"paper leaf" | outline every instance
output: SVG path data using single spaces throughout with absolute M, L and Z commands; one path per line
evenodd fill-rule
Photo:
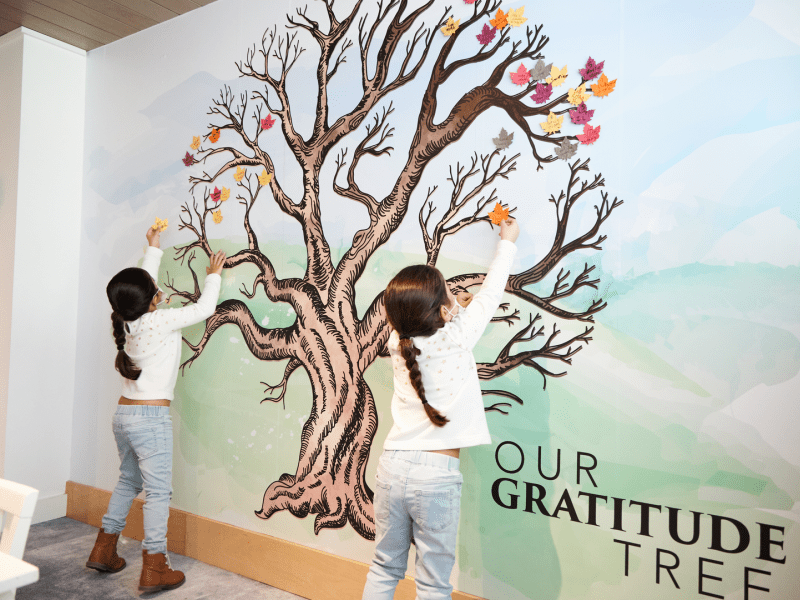
M 215 202 L 220 202 L 221 194 L 221 190 L 215 186 L 214 190 L 211 194 L 211 199 Z
M 616 79 L 609 81 L 606 75 L 602 73 L 597 83 L 593 84 L 591 90 L 594 96 L 599 97 L 604 97 L 609 95 L 614 90 L 617 80 Z
M 454 21 L 453 17 L 450 17 L 445 25 L 441 29 L 442 33 L 447 36 L 449 36 L 456 32 L 458 28 L 460 23 L 460 19 Z
M 187 151 L 185 156 L 182 160 L 184 164 L 184 165 L 188 167 L 193 165 L 195 161 L 194 156 Z
M 595 111 L 593 110 L 589 110 L 585 103 L 582 103 L 577 106 L 577 108 L 569 111 L 571 119 L 574 124 L 582 125 L 588 123 L 591 119 Z
M 543 130 L 548 133 L 554 133 L 560 130 L 564 119 L 564 115 L 557 115 L 551 111 L 548 116 L 547 121 L 540 124 Z
M 498 150 L 502 150 L 507 149 L 513 141 L 514 133 L 508 134 L 504 128 L 501 128 L 498 138 L 492 138 L 493 142 Z
M 509 215 L 509 208 L 503 208 L 500 203 L 496 203 L 493 211 L 489 212 L 488 215 L 494 225 L 500 225 L 502 221 L 508 219 Z
M 551 74 L 547 77 L 545 81 L 550 84 L 554 87 L 558 87 L 563 84 L 567 77 L 567 64 L 561 69 L 559 69 L 553 65 L 551 68 Z
M 228 200 L 230 196 L 230 191 L 227 187 L 223 187 L 221 191 L 220 197 L 220 201 L 224 202 Z
M 544 103 L 551 97 L 552 93 L 552 87 L 550 84 L 546 84 L 536 83 L 535 93 L 531 97 L 531 99 L 538 104 Z
M 520 63 L 519 68 L 515 71 L 510 72 L 510 76 L 513 83 L 517 85 L 525 85 L 529 82 L 530 78 L 530 73 L 523 63 Z
M 246 174 L 246 170 L 240 166 L 238 166 L 236 171 L 234 175 L 234 177 L 235 181 L 240 182 Z
M 545 65 L 543 60 L 539 59 L 531 71 L 531 80 L 536 81 L 545 79 L 551 71 L 552 67 L 552 63 L 548 65 Z
M 492 42 L 496 34 L 496 29 L 488 26 L 488 24 L 484 24 L 482 32 L 476 36 L 480 44 L 486 45 Z
M 589 95 L 586 91 L 584 83 L 576 89 L 569 89 L 568 94 L 568 101 L 572 104 L 576 106 L 580 104 L 585 102 L 589 97 Z
M 570 144 L 568 139 L 565 137 L 560 146 L 556 146 L 555 155 L 560 159 L 567 160 L 573 156 L 577 151 L 578 144 Z
M 168 219 L 161 220 L 160 218 L 156 217 L 155 219 L 155 223 L 153 227 L 156 231 L 162 232 L 167 229 L 168 225 Z
M 218 140 L 220 136 L 220 130 L 217 128 L 213 128 L 211 134 L 209 135 L 209 139 L 212 143 L 216 143 Z
M 218 224 L 222 222 L 223 218 L 221 211 L 221 208 L 220 210 L 214 211 L 212 212 L 213 218 L 214 223 Z
M 463 1 L 467 4 L 474 4 L 475 0 L 465 0 Z
M 579 74 L 581 75 L 584 80 L 589 81 L 594 79 L 601 74 L 604 66 L 604 61 L 597 63 L 589 56 L 585 68 L 579 70 Z
M 267 130 L 271 128 L 274 124 L 276 120 L 272 118 L 271 115 L 267 115 L 267 117 L 263 119 L 261 119 L 260 123 L 262 129 Z
M 601 126 L 593 127 L 587 123 L 584 126 L 584 130 L 583 134 L 579 134 L 575 137 L 583 144 L 589 145 L 594 143 L 599 137 Z
M 260 176 L 259 174 L 258 180 L 259 178 L 259 184 L 263 186 L 269 184 L 272 178 L 272 174 L 267 172 L 265 168 Z
M 508 25 L 507 16 L 502 9 L 498 9 L 496 15 L 494 19 L 490 19 L 490 23 L 494 28 L 498 29 L 502 29 Z
M 190 144 L 190 148 L 197 151 L 201 143 L 201 137 L 199 136 L 193 136 L 193 141 L 191 145 Z
M 514 27 L 518 27 L 524 24 L 527 20 L 527 18 L 523 16 L 524 14 L 525 7 L 523 6 L 517 9 L 509 9 L 507 16 L 507 20 L 508 24 Z

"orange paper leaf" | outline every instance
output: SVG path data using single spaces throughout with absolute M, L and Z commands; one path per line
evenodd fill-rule
M 218 140 L 220 136 L 220 130 L 217 128 L 213 128 L 211 134 L 209 135 L 209 139 L 212 143 L 216 143 Z
M 498 9 L 496 15 L 495 19 L 490 19 L 490 24 L 497 29 L 502 29 L 508 25 L 507 15 L 502 9 Z
M 492 211 L 488 215 L 494 225 L 500 225 L 502 221 L 508 219 L 509 215 L 509 209 L 507 208 L 504 209 L 500 203 L 496 203 L 496 205 Z
M 609 81 L 606 75 L 602 73 L 597 83 L 593 84 L 591 90 L 594 96 L 599 97 L 604 97 L 609 95 L 614 90 L 617 80 L 617 79 Z

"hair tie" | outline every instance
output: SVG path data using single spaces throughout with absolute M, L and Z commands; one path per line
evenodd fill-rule
M 423 405 L 429 404 L 428 403 L 426 399 L 422 399 L 421 401 Z
M 117 344 L 117 347 L 118 351 L 123 351 L 124 349 L 124 343 L 119 343 L 121 344 Z

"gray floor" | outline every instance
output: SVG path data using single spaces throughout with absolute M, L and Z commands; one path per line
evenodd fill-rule
M 141 570 L 141 543 L 120 536 L 117 553 L 129 564 L 117 574 L 102 574 L 85 566 L 97 535 L 98 529 L 65 517 L 31 527 L 23 560 L 40 568 L 40 581 L 17 590 L 16 600 L 112 600 L 136 598 L 174 600 L 251 599 L 288 600 L 303 600 L 298 596 L 180 555 L 169 554 L 173 568 L 186 574 L 187 581 L 176 590 L 145 594 L 138 591 L 138 583 Z

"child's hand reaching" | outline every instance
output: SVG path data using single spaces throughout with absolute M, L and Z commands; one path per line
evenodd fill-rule
M 226 257 L 225 252 L 221 250 L 214 254 L 210 258 L 210 266 L 206 268 L 207 275 L 214 274 L 222 275 L 221 274 Z
M 157 248 L 160 248 L 160 231 L 154 226 L 148 229 L 146 236 L 149 246 Z
M 508 219 L 504 220 L 500 223 L 500 239 L 509 241 L 513 243 L 517 240 L 519 233 L 519 227 L 516 219 L 509 217 Z

